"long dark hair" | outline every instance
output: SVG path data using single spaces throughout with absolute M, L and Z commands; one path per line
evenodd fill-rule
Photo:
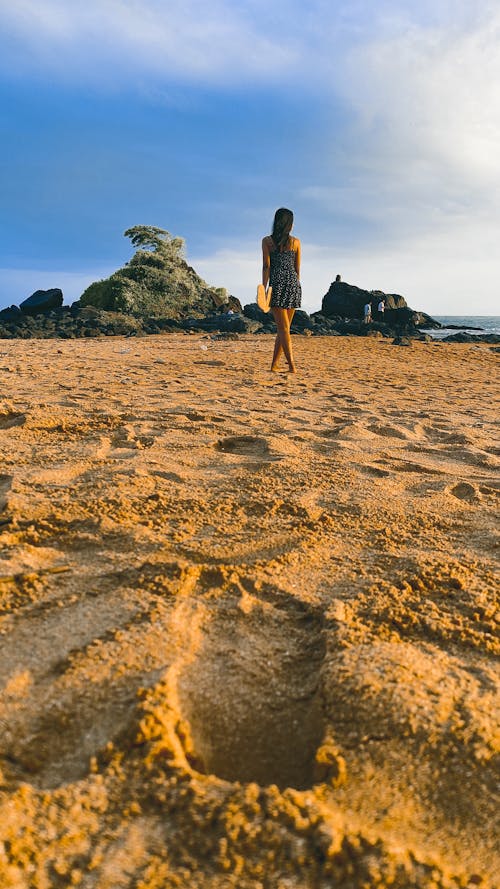
M 275 213 L 272 232 L 272 238 L 275 245 L 278 250 L 284 249 L 288 241 L 294 218 L 293 212 L 286 208 L 279 208 Z

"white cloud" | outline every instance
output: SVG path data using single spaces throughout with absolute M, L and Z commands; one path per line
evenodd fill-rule
M 88 0 L 81 4 L 68 4 L 67 0 L 16 0 L 16 4 L 4 4 L 0 9 L 0 28 L 3 33 L 2 67 L 19 72 L 40 69 L 69 82 L 80 81 L 116 85 L 137 83 L 137 78 L 176 77 L 189 81 L 228 84 L 269 78 L 294 64 L 295 51 L 292 44 L 270 39 L 264 27 L 245 12 L 245 8 L 224 0 L 169 0 L 168 4 L 160 0 Z
M 496 314 L 500 313 L 498 245 L 500 234 L 499 194 L 500 190 L 500 12 L 497 4 L 481 3 L 470 6 L 455 4 L 446 11 L 450 14 L 425 25 L 386 18 L 372 38 L 350 46 L 332 79 L 336 93 L 342 96 L 353 114 L 350 123 L 339 132 L 330 131 L 331 163 L 319 178 L 303 189 L 300 196 L 309 212 L 316 206 L 319 217 L 347 227 L 343 244 L 352 236 L 352 250 L 344 253 L 352 282 L 404 293 L 411 304 L 435 314 Z M 442 10 L 448 3 L 435 4 Z
M 489 4 L 484 4 L 486 11 L 474 19 L 424 27 L 411 24 L 387 36 L 378 36 L 348 49 L 335 80 L 335 91 L 343 97 L 353 114 L 351 123 L 338 134 L 331 133 L 332 144 L 331 179 L 340 171 L 344 176 L 343 187 L 332 186 L 326 174 L 322 182 L 312 182 L 304 192 L 305 197 L 317 201 L 323 208 L 341 205 L 360 206 L 362 216 L 369 220 L 378 216 L 388 229 L 400 229 L 404 236 L 426 225 L 439 229 L 453 219 L 475 215 L 480 225 L 498 219 L 498 189 L 500 182 L 500 55 L 498 51 L 500 31 L 500 11 L 491 12 Z
M 349 58 L 342 89 L 368 130 L 376 136 L 381 132 L 386 149 L 391 147 L 390 161 L 412 159 L 424 165 L 426 161 L 439 162 L 452 178 L 466 175 L 480 184 L 499 174 L 498 153 L 500 145 L 500 55 L 498 51 L 500 31 L 500 10 L 494 15 L 464 30 L 451 26 L 430 29 L 413 27 L 389 40 L 376 40 L 355 51 Z

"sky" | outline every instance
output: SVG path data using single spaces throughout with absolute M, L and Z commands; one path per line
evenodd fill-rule
M 275 209 L 283 205 L 295 211 L 295 233 L 302 241 L 303 308 L 314 312 L 337 274 L 354 285 L 403 294 L 410 306 L 437 315 L 500 315 L 500 4 L 495 0 L 279 0 L 125 0 L 0 0 L 0 308 L 23 300 L 37 288 L 62 287 L 66 303 L 78 298 L 87 285 L 110 274 L 131 258 L 132 248 L 122 232 L 136 224 L 156 225 L 186 239 L 187 260 L 212 286 L 224 286 L 244 303 L 253 301 L 261 273 L 260 239 L 270 232 Z

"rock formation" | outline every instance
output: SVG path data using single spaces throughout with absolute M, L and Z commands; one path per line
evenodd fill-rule
M 36 315 L 62 306 L 63 302 L 63 292 L 58 288 L 54 288 L 47 290 L 37 290 L 29 297 L 22 302 L 19 307 L 20 311 L 27 315 Z
M 329 318 L 362 319 L 364 304 L 371 303 L 373 319 L 377 317 L 377 307 L 381 299 L 385 301 L 384 321 L 392 326 L 406 325 L 416 327 L 440 328 L 440 324 L 425 313 L 416 311 L 409 308 L 404 297 L 398 294 L 387 294 L 378 290 L 369 291 L 339 280 L 334 280 L 322 301 L 321 314 Z
M 135 226 L 124 233 L 138 249 L 130 261 L 107 279 L 93 283 L 84 292 L 80 301 L 82 306 L 93 306 L 100 309 L 145 317 L 158 316 L 180 319 L 189 316 L 200 317 L 223 308 L 241 311 L 241 304 L 223 288 L 210 287 L 183 258 L 184 242 L 181 238 L 174 238 L 165 230 L 152 226 Z

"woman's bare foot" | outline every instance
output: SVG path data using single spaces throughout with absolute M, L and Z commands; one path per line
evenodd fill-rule
M 291 373 L 296 373 L 296 366 L 294 365 L 290 365 L 288 369 L 288 372 Z

